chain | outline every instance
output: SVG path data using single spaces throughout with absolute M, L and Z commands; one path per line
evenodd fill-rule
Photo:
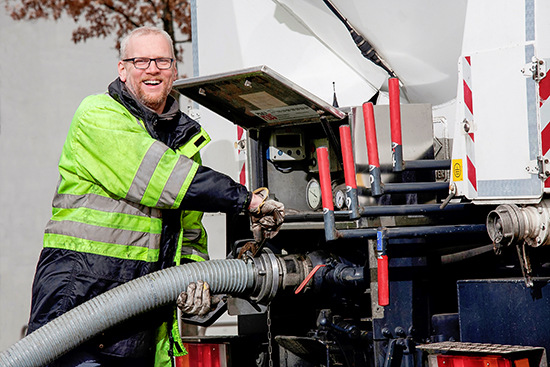
M 269 365 L 269 367 L 273 367 L 273 352 L 272 343 L 271 322 L 271 312 L 270 303 L 267 307 L 267 324 L 268 332 L 267 330 L 268 344 Z

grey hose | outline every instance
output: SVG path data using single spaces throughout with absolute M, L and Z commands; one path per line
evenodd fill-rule
M 51 362 L 106 329 L 137 315 L 170 303 L 174 302 L 181 291 L 186 289 L 189 283 L 200 280 L 210 283 L 212 293 L 240 294 L 254 287 L 255 272 L 253 264 L 235 259 L 225 259 L 187 264 L 152 273 L 124 284 L 100 295 L 58 317 L 21 340 L 0 354 L 0 367 L 20 367 L 41 366 Z

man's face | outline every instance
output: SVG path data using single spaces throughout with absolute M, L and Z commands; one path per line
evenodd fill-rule
M 118 66 L 118 70 L 121 81 L 125 83 L 130 92 L 144 105 L 160 114 L 164 109 L 167 97 L 170 92 L 177 73 L 175 60 L 170 69 L 164 70 L 159 69 L 153 60 L 147 69 L 136 69 L 132 62 L 119 61 Z M 147 35 L 136 36 L 130 39 L 126 52 L 125 59 L 130 58 L 141 57 L 153 59 L 158 58 L 173 58 L 170 44 L 162 35 L 151 34 Z

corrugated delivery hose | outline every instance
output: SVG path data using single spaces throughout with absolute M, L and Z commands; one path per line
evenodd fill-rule
M 170 303 L 174 303 L 180 292 L 186 289 L 189 283 L 201 280 L 208 282 L 213 293 L 226 294 L 241 294 L 254 288 L 256 274 L 254 263 L 235 259 L 226 259 L 186 264 L 152 273 L 119 286 L 96 297 L 53 320 L 24 338 L 0 354 L 0 367 L 21 367 L 42 366 L 53 361 L 104 330 L 137 315 Z

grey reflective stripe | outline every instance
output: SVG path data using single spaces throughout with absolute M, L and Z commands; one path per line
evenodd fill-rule
M 186 245 L 182 246 L 181 254 L 182 256 L 189 255 L 199 256 L 205 260 L 209 260 L 210 259 L 208 254 L 201 252 L 190 246 L 184 246 Z
M 136 117 L 136 121 L 139 126 L 144 130 L 146 131 L 146 129 L 143 123 L 137 118 Z
M 131 246 L 142 247 L 152 249 L 159 249 L 160 239 L 161 235 L 135 231 L 103 227 L 87 224 L 71 221 L 58 221 L 50 220 L 47 225 L 45 231 L 47 233 L 63 235 L 84 239 L 86 240 Z
M 532 175 L 532 177 L 527 179 L 503 180 L 478 180 L 478 190 L 479 196 L 482 196 L 487 199 L 500 197 L 504 198 L 531 197 L 537 197 L 542 194 L 541 180 L 538 177 L 538 175 Z M 494 194 L 498 192 L 498 195 Z
M 165 185 L 158 202 L 156 206 L 161 206 L 161 204 L 173 205 L 193 165 L 194 161 L 184 155 L 180 156 Z
M 535 0 L 525 0 L 525 38 L 526 42 L 535 40 Z M 529 60 L 529 64 L 530 62 L 533 60 Z
M 111 198 L 93 194 L 76 195 L 70 194 L 61 194 L 57 193 L 54 197 L 53 202 L 53 208 L 70 209 L 82 207 L 107 212 L 113 212 L 146 217 L 158 218 L 162 218 L 162 214 L 160 209 L 148 207 L 147 206 L 131 202 L 124 199 L 116 200 Z
M 142 161 L 139 168 L 129 189 L 126 197 L 131 200 L 137 202 L 141 201 L 151 178 L 154 173 L 157 166 L 165 152 L 169 149 L 166 145 L 156 140 L 150 147 Z
M 185 228 L 183 232 L 183 237 L 187 239 L 187 240 L 191 242 L 195 242 L 199 240 L 202 234 L 202 229 L 198 228 Z

